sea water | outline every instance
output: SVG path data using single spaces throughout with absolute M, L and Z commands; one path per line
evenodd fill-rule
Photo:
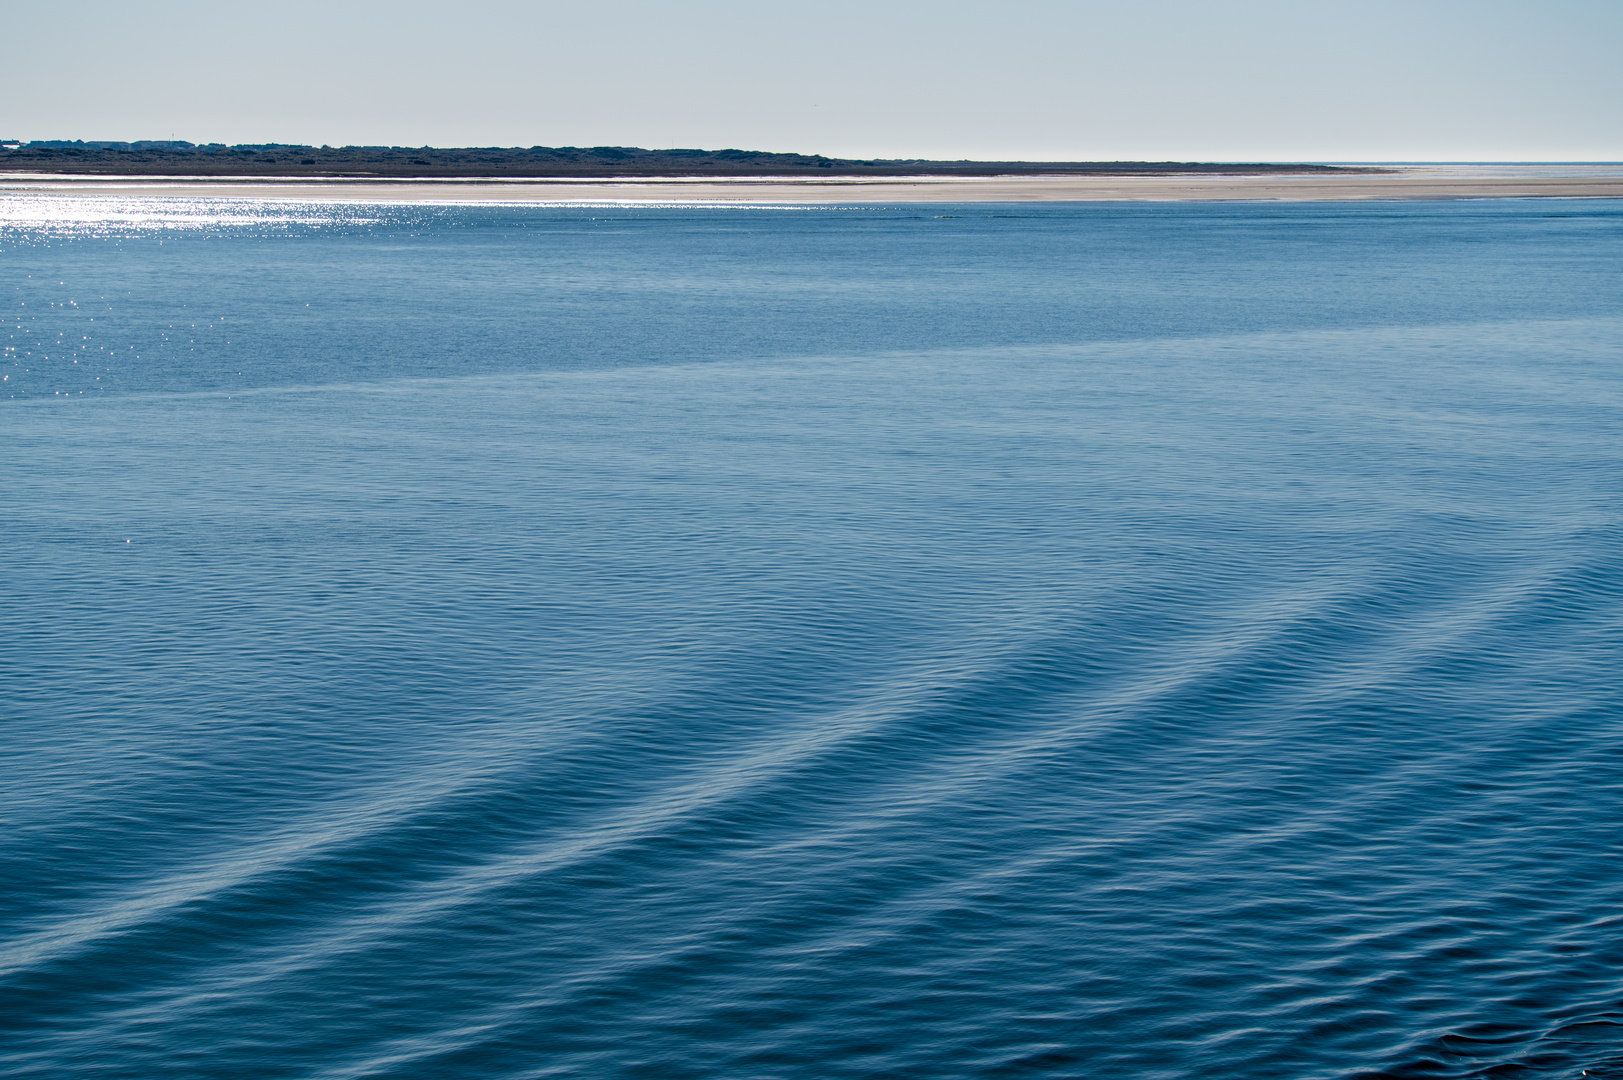
M 1567 1077 L 1623 1076 L 1623 205 L 1575 201 L 780 208 L 321 204 L 13 197 L 0 206 L 0 1073 L 25 1078 L 1098 1078 Z

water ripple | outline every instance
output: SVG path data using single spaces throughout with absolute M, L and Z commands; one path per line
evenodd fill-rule
M 1609 217 L 1536 221 L 1524 207 L 1461 207 L 1069 209 L 1032 223 L 651 212 L 598 226 L 584 211 L 420 208 L 359 222 L 194 219 L 185 261 L 158 252 L 159 224 L 70 236 L 25 223 L 11 256 L 110 287 L 126 265 L 171 275 L 169 307 L 95 314 L 130 335 L 197 302 L 197 334 L 106 392 L 5 399 L 1 758 L 0 1063 L 15 1077 L 981 1077 L 1562 1077 L 1623 1075 L 1623 892 L 1611 833 L 1623 788 L 1615 681 L 1623 635 L 1621 251 Z M 294 284 L 251 303 L 230 273 L 264 256 L 321 277 L 310 255 L 396 282 L 322 296 Z M 478 312 L 459 290 L 502 265 L 548 275 L 557 305 Z M 85 302 L 40 287 L 32 340 L 93 339 Z M 228 299 L 250 323 L 260 375 L 223 382 Z M 480 337 L 492 362 L 460 364 L 454 336 L 487 322 L 524 334 Z M 1393 261 L 1434 275 L 1429 300 L 1392 292 Z M 458 298 L 401 307 L 439 273 Z M 1535 272 L 1559 301 L 1529 313 L 1524 275 Z

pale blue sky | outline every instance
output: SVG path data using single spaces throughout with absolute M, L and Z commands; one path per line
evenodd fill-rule
M 272 5 L 163 0 L 93 0 L 58 7 L 33 0 L 10 0 L 0 76 L 0 137 L 461 145 L 628 145 L 789 150 L 837 155 L 1053 159 L 1360 160 L 1623 160 L 1623 0 L 1286 2 L 988 3 L 983 0 L 832 0 L 815 6 L 613 0 L 590 5 L 476 0 L 472 2 L 293 0 Z

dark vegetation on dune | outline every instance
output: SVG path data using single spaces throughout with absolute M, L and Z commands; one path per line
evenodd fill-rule
M 109 175 L 251 176 L 429 178 L 732 176 L 888 176 L 924 174 L 978 176 L 1054 174 L 1127 176 L 1171 174 L 1308 173 L 1346 171 L 1323 165 L 1162 162 L 1009 162 L 882 159 L 858 160 L 765 151 L 676 149 L 656 150 L 629 147 L 417 148 L 371 146 L 317 147 L 284 144 L 200 145 L 179 141 L 98 142 L 36 141 L 2 144 L 13 148 L 0 151 L 0 171 Z

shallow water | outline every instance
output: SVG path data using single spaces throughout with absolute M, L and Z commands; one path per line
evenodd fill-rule
M 1584 202 L 785 209 L 391 206 L 0 198 L 0 262 L 10 294 L 0 398 L 0 731 L 0 1068 L 13 1077 L 1532 1077 L 1623 1076 L 1623 873 L 1614 854 L 1623 801 L 1623 206 Z

